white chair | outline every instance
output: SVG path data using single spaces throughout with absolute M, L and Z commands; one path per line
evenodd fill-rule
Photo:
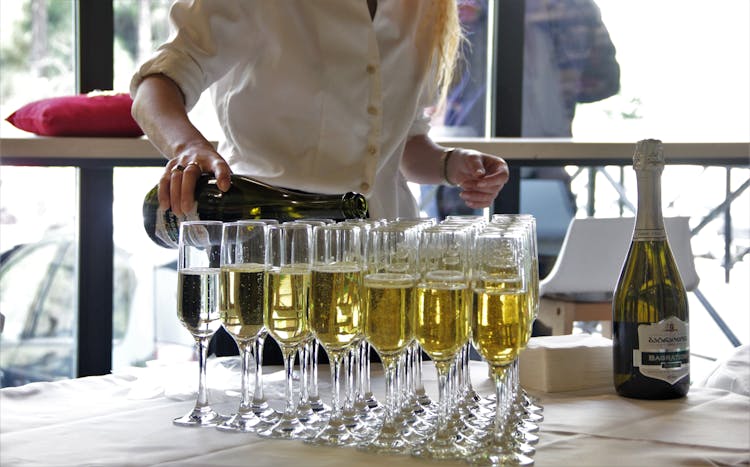
M 631 242 L 635 218 L 617 218 L 575 218 L 571 220 L 558 257 L 550 273 L 540 281 L 540 309 L 538 319 L 545 325 L 552 328 L 552 335 L 571 334 L 574 321 L 602 321 L 602 335 L 611 336 L 612 295 Z M 691 234 L 687 217 L 664 218 L 668 239 L 686 290 L 691 291 L 697 290 L 699 279 L 695 268 L 690 240 Z
M 536 218 L 537 242 L 539 256 L 553 257 L 557 255 L 566 234 L 566 230 L 571 220 L 575 215 L 575 205 L 569 198 L 567 186 L 563 180 L 553 179 L 523 179 L 520 183 L 520 208 L 519 212 L 532 214 Z

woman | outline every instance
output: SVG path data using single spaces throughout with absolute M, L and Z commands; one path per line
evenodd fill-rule
M 169 160 L 159 186 L 160 205 L 179 215 L 193 208 L 193 192 L 200 173 L 214 173 L 222 190 L 228 190 L 232 172 L 248 175 L 272 185 L 318 193 L 360 192 L 368 198 L 370 215 L 376 218 L 417 217 L 418 210 L 406 182 L 460 184 L 465 204 L 473 209 L 489 206 L 508 179 L 507 165 L 501 158 L 473 151 L 440 147 L 427 136 L 429 127 L 425 109 L 435 105 L 451 80 L 461 37 L 455 0 L 320 0 L 316 1 L 286 0 L 177 0 L 169 13 L 176 32 L 134 75 L 130 90 L 134 98 L 133 115 L 149 138 Z M 190 121 L 187 113 L 206 89 L 210 90 L 224 136 L 217 151 Z

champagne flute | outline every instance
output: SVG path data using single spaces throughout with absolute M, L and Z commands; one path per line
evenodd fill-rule
M 309 313 L 311 329 L 327 353 L 331 362 L 332 385 L 333 391 L 330 417 L 327 424 L 315 437 L 307 441 L 316 444 L 343 446 L 357 444 L 358 437 L 347 428 L 341 404 L 340 389 L 341 363 L 344 356 L 360 338 L 361 330 L 360 306 L 363 271 L 363 261 L 360 243 L 360 230 L 358 226 L 340 223 L 315 227 L 313 233 L 313 261 Z
M 414 233 L 407 228 L 383 226 L 372 229 L 368 237 L 368 261 L 364 284 L 364 336 L 380 356 L 385 372 L 385 417 L 378 434 L 361 448 L 368 451 L 386 453 L 403 453 L 411 448 L 409 441 L 402 435 L 403 425 L 397 417 L 399 407 L 396 392 L 399 361 L 413 339 L 414 325 L 415 289 L 418 276 L 416 266 L 416 240 Z
M 409 347 L 403 359 L 404 370 L 406 374 L 405 380 L 406 392 L 402 410 L 408 420 L 412 420 L 411 427 L 419 438 L 423 432 L 432 430 L 432 423 L 436 417 L 437 405 L 426 392 L 422 379 L 422 351 L 415 339 Z M 415 233 L 418 245 L 420 233 L 423 229 L 437 225 L 436 218 L 398 218 L 388 225 L 407 228 Z
M 464 229 L 436 227 L 425 228 L 421 234 L 418 255 L 418 271 L 420 275 L 417 287 L 417 303 L 415 325 L 415 336 L 421 347 L 434 362 L 438 374 L 439 406 L 436 432 L 413 450 L 415 456 L 433 459 L 463 459 L 467 453 L 461 442 L 457 442 L 461 436 L 448 421 L 452 407 L 449 389 L 452 382 L 449 378 L 452 365 L 459 351 L 468 341 L 471 298 L 469 287 L 469 257 L 468 232 Z
M 536 230 L 536 219 L 530 214 L 494 214 L 490 226 L 505 229 L 519 229 L 525 233 L 528 253 L 526 256 L 529 263 L 528 274 L 529 303 L 526 332 L 523 341 L 523 347 L 528 341 L 532 332 L 533 323 L 539 312 L 539 269 Z M 519 384 L 518 361 L 515 360 L 512 370 L 512 377 L 515 382 L 515 395 L 517 412 L 524 419 L 520 429 L 530 433 L 538 430 L 538 423 L 543 421 L 543 406 L 536 400 L 527 394 Z
M 467 440 L 477 442 L 485 435 L 485 427 L 492 419 L 492 411 L 486 407 L 490 404 L 481 397 L 473 388 L 470 376 L 470 357 L 471 345 L 468 341 L 460 353 L 456 363 L 455 372 L 457 376 L 457 380 L 454 386 L 458 410 L 453 415 L 453 422 L 460 424 L 466 436 Z M 447 228 L 454 228 L 465 229 L 469 236 L 468 243 L 472 244 L 475 237 L 484 227 L 487 222 L 483 215 L 449 215 L 440 225 Z
M 474 306 L 472 314 L 472 340 L 475 347 L 484 360 L 489 364 L 496 388 L 496 413 L 491 438 L 468 459 L 475 465 L 533 465 L 533 459 L 526 455 L 514 436 L 515 430 L 515 421 L 512 416 L 514 403 L 510 378 L 513 362 L 517 359 L 527 327 L 526 318 L 529 306 L 527 272 L 528 265 L 522 257 L 527 251 L 523 232 L 491 229 L 477 236 L 473 250 L 473 282 Z
M 317 432 L 302 422 L 298 416 L 293 390 L 294 386 L 293 373 L 295 356 L 310 334 L 308 323 L 308 301 L 312 259 L 312 229 L 310 225 L 298 223 L 286 223 L 279 226 L 272 226 L 269 230 L 268 250 L 269 254 L 264 310 L 264 323 L 269 333 L 279 345 L 283 355 L 285 368 L 286 400 L 284 412 L 277 423 L 266 430 L 258 432 L 259 436 L 292 439 L 309 438 Z
M 376 415 L 383 407 L 375 397 L 371 389 L 370 374 L 371 374 L 370 355 L 370 343 L 365 339 L 361 339 L 357 355 L 359 362 L 359 377 L 356 382 L 357 386 L 355 405 L 358 412 L 364 419 L 368 419 L 370 424 L 379 421 Z M 368 245 L 367 238 L 370 230 L 379 226 L 386 224 L 386 220 L 364 219 L 348 219 L 343 222 L 359 226 L 361 230 L 361 245 L 364 257 L 367 258 L 367 249 Z
M 307 387 L 302 392 L 303 398 L 300 404 L 300 409 L 309 407 L 309 414 L 307 423 L 315 424 L 319 422 L 329 414 L 331 407 L 323 402 L 319 394 L 318 383 L 318 358 L 320 347 L 312 332 L 303 345 L 300 352 L 300 359 L 306 363 L 303 366 L 306 373 L 302 378 L 307 380 Z M 336 223 L 331 219 L 299 219 L 292 222 L 299 223 L 303 223 L 311 226 L 311 228 Z
M 204 427 L 216 425 L 224 420 L 209 404 L 206 380 L 206 365 L 209 341 L 221 325 L 218 301 L 219 274 L 222 227 L 221 221 L 185 221 L 180 224 L 178 252 L 178 269 L 177 314 L 181 322 L 195 339 L 198 354 L 199 378 L 197 399 L 194 408 L 187 414 L 173 420 L 174 425 Z
M 225 329 L 235 341 L 240 352 L 241 362 L 241 392 L 239 408 L 231 417 L 219 425 L 218 429 L 226 431 L 252 432 L 271 421 L 260 418 L 254 410 L 250 386 L 250 368 L 253 357 L 253 347 L 263 329 L 262 313 L 263 309 L 264 278 L 266 263 L 267 223 L 260 221 L 239 221 L 224 224 L 222 231 L 220 291 L 221 320 Z

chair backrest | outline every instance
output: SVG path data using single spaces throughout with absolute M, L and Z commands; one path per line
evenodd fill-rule
M 520 183 L 520 212 L 534 215 L 536 222 L 538 249 L 540 255 L 556 255 L 560 248 L 570 222 L 575 215 L 575 207 L 569 196 L 567 186 L 563 180 L 555 179 L 523 179 Z
M 584 300 L 610 300 L 630 245 L 635 221 L 631 216 L 619 218 L 575 218 L 570 223 L 558 257 L 551 271 L 540 283 L 540 294 L 548 296 L 563 296 L 580 297 Z M 699 280 L 695 267 L 690 241 L 691 235 L 687 217 L 664 218 L 668 239 L 686 290 L 691 291 L 697 287 Z

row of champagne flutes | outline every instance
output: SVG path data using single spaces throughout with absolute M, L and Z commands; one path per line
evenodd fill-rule
M 528 340 L 538 304 L 538 272 L 533 217 L 520 215 L 494 215 L 489 222 L 478 217 L 455 216 L 438 223 L 431 219 L 381 221 L 361 220 L 338 222 L 308 221 L 279 224 L 273 221 L 183 222 L 180 227 L 178 309 L 180 319 L 196 339 L 199 357 L 199 392 L 194 410 L 174 422 L 179 425 L 216 426 L 221 430 L 250 431 L 266 437 L 303 439 L 312 444 L 352 446 L 375 452 L 408 453 L 425 458 L 467 459 L 476 464 L 531 464 L 542 408 L 524 393 L 518 382 L 518 354 Z M 205 362 L 208 340 L 222 324 L 240 348 L 242 367 L 241 398 L 237 412 L 226 418 L 212 409 L 207 398 Z M 277 341 L 285 359 L 286 403 L 282 413 L 269 408 L 263 396 L 261 348 L 268 333 Z M 496 395 L 483 398 L 472 389 L 468 361 L 472 345 L 489 365 L 496 385 Z M 317 346 L 321 344 L 331 361 L 332 391 L 330 408 L 321 402 L 317 389 Z M 369 385 L 369 346 L 378 353 L 385 371 L 385 397 L 382 403 L 373 398 Z M 438 375 L 438 402 L 429 399 L 421 382 L 421 358 L 423 351 L 433 361 Z M 299 395 L 294 393 L 293 374 L 295 355 L 300 361 Z M 252 394 L 249 388 L 253 365 L 255 377 Z M 342 398 L 342 366 L 345 392 Z

